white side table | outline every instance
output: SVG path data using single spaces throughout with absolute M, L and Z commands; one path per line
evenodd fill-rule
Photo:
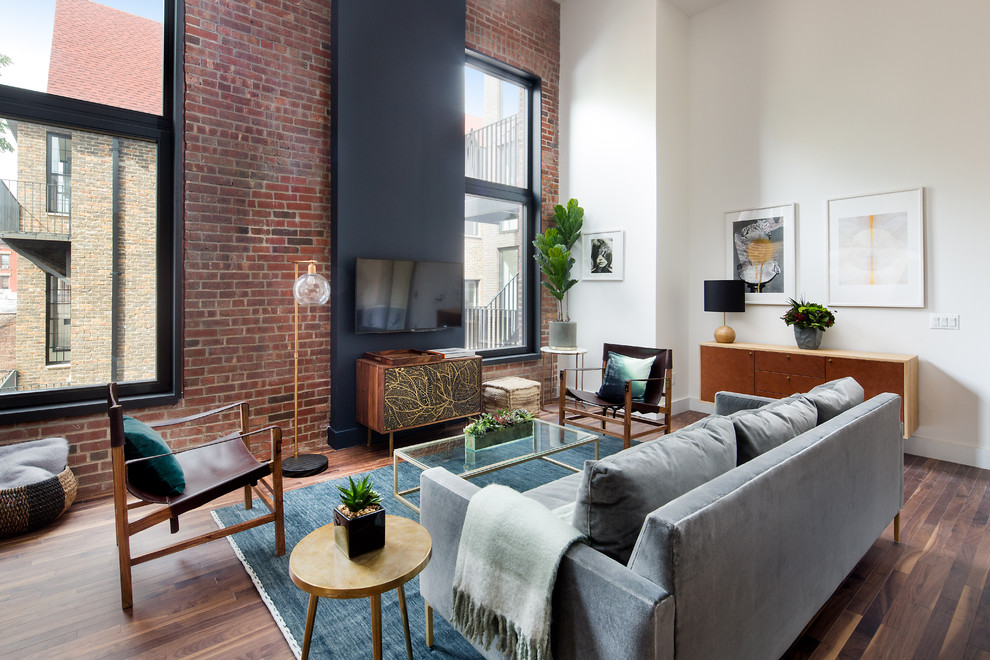
M 585 357 L 587 349 L 579 347 L 568 349 L 545 346 L 540 348 L 543 365 L 543 376 L 541 384 L 540 410 L 544 412 L 549 412 L 546 407 L 547 395 L 543 383 L 547 381 L 547 372 L 549 368 L 550 382 L 549 386 L 550 392 L 550 398 L 556 401 L 558 397 L 559 379 L 555 377 L 557 373 L 558 356 L 564 355 L 573 356 L 576 369 L 583 369 L 585 365 Z M 578 371 L 578 379 L 575 383 L 579 388 L 583 388 L 583 371 Z

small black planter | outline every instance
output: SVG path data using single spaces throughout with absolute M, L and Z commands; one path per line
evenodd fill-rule
M 335 507 L 333 511 L 334 517 L 334 539 L 337 546 L 347 557 L 351 559 L 365 553 L 384 547 L 385 539 L 386 514 L 384 507 L 355 518 L 347 518 Z

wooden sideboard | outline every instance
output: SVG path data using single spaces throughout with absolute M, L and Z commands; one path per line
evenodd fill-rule
M 904 424 L 904 438 L 910 437 L 918 427 L 918 358 L 914 355 L 890 354 L 828 349 L 806 350 L 784 346 L 742 343 L 724 344 L 710 342 L 700 344 L 700 400 L 713 403 L 716 391 L 729 391 L 778 398 L 809 390 L 818 385 L 834 379 L 851 376 L 864 388 L 867 399 L 884 392 L 891 392 L 902 396 L 901 418 Z
M 478 414 L 481 410 L 481 386 L 482 360 L 480 356 L 445 359 L 426 363 L 390 365 L 364 358 L 356 360 L 356 421 L 368 428 L 368 441 L 370 445 L 371 430 L 389 435 L 390 456 L 393 449 L 393 432 Z

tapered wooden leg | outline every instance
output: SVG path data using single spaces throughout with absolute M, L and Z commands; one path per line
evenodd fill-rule
M 381 594 L 374 594 L 370 597 L 371 605 L 371 617 L 373 653 L 373 660 L 382 660 L 382 626 L 381 603 Z
M 413 656 L 409 626 L 406 602 L 403 585 L 398 585 L 397 590 L 404 632 L 407 654 L 409 660 L 413 660 Z
M 251 487 L 252 486 L 248 485 L 244 487 L 244 505 L 245 509 L 252 509 L 253 504 L 253 500 Z
M 896 543 L 900 543 L 901 530 L 900 527 L 901 527 L 900 512 L 897 513 L 894 519 L 894 540 Z
M 427 601 L 425 604 L 425 615 L 426 637 L 426 644 L 428 648 L 433 648 L 433 609 Z
M 307 613 L 307 617 L 304 636 L 304 640 L 301 657 L 301 660 L 307 660 L 310 647 L 318 601 L 319 597 L 315 595 L 311 594 Z

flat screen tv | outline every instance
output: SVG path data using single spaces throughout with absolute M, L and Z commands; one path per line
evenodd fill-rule
M 357 258 L 356 262 L 355 283 L 355 334 L 426 331 L 441 330 L 462 325 L 463 292 L 463 267 L 462 263 L 426 261 Z

